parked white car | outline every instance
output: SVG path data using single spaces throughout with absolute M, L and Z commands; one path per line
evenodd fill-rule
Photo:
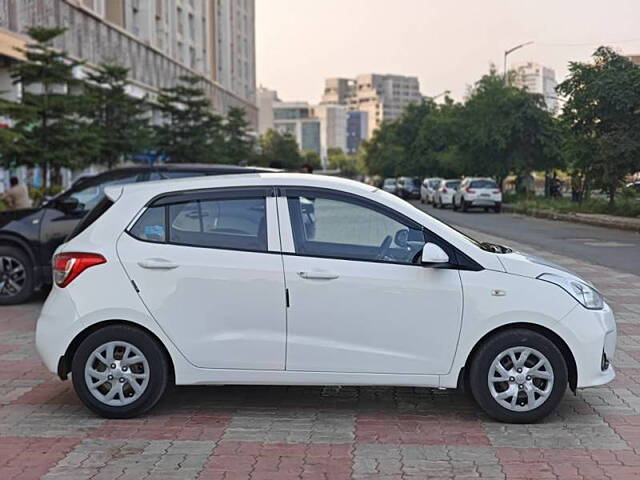
M 437 208 L 444 208 L 448 206 L 453 206 L 455 192 L 459 188 L 460 184 L 460 180 L 456 179 L 446 179 L 441 181 L 436 190 L 434 194 L 433 206 Z
M 464 212 L 471 208 L 482 208 L 488 212 L 491 208 L 497 213 L 501 212 L 502 198 L 501 189 L 493 179 L 487 178 L 480 178 L 466 177 L 462 182 L 454 197 L 454 202 L 453 206 L 454 210 L 460 209 Z
M 420 197 L 421 203 L 425 203 L 429 204 L 433 203 L 433 199 L 436 191 L 442 179 L 440 178 L 425 178 L 421 184 L 420 193 Z
M 468 386 L 477 402 L 491 417 L 508 422 L 532 422 L 544 417 L 558 405 L 566 390 L 599 385 L 612 381 L 616 328 L 612 312 L 594 286 L 566 270 L 502 246 L 476 242 L 393 195 L 350 180 L 303 174 L 265 174 L 191 178 L 105 188 L 106 196 L 57 250 L 54 259 L 54 284 L 37 322 L 36 347 L 47 368 L 65 380 L 70 373 L 76 392 L 87 407 L 105 417 L 126 419 L 153 408 L 170 381 L 177 384 L 390 385 L 448 388 Z

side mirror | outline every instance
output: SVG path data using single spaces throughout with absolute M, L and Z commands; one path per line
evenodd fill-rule
M 56 202 L 56 206 L 62 211 L 66 213 L 70 213 L 76 211 L 80 204 L 79 200 L 77 198 L 69 196 L 59 198 Z
M 421 259 L 422 264 L 428 265 L 432 265 L 447 264 L 450 260 L 448 255 L 442 248 L 437 245 L 433 243 L 426 243 L 424 247 L 422 252 Z

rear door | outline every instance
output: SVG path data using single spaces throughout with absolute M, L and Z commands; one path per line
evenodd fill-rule
M 158 200 L 145 210 L 129 231 L 123 234 L 118 241 L 118 253 L 127 272 L 138 288 L 140 297 L 158 323 L 190 362 L 202 368 L 283 370 L 285 360 L 286 308 L 285 289 L 275 202 L 266 188 L 253 189 L 227 189 L 167 196 Z

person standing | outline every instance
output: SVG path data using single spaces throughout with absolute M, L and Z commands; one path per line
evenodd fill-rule
M 10 209 L 30 208 L 32 206 L 32 202 L 29 196 L 28 190 L 26 185 L 19 182 L 18 178 L 13 175 L 10 179 L 10 187 L 0 198 L 5 201 L 5 202 Z

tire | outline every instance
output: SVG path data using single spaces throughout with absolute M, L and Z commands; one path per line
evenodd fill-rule
M 467 203 L 464 199 L 462 196 L 460 204 L 462 212 L 467 212 L 469 207 L 468 206 L 468 201 Z
M 567 388 L 568 378 L 567 366 L 561 352 L 553 342 L 541 334 L 525 329 L 520 328 L 501 332 L 491 337 L 482 344 L 472 359 L 469 374 L 469 381 L 472 395 L 481 408 L 491 417 L 499 421 L 510 423 L 529 423 L 539 421 L 554 410 L 562 399 Z M 526 357 L 523 371 L 519 374 L 508 356 L 502 356 L 511 348 L 516 349 L 515 359 L 518 363 L 522 354 L 517 355 L 517 349 L 528 349 L 532 352 Z M 498 373 L 492 366 L 499 358 L 503 358 L 501 364 L 507 372 L 503 375 L 513 375 L 503 382 L 498 378 L 492 382 L 488 381 L 491 371 Z M 532 391 L 532 385 L 544 392 L 545 396 L 533 393 L 532 407 L 527 392 Z M 534 370 L 531 365 L 543 359 L 547 362 L 544 367 Z M 512 391 L 516 393 L 514 401 L 514 395 L 498 400 L 493 395 L 508 395 Z M 550 380 L 535 377 L 545 373 Z M 532 372 L 531 378 L 525 375 Z
M 487 213 L 489 212 L 489 207 L 484 207 L 484 212 Z
M 455 200 L 455 197 L 453 197 L 452 200 L 452 207 L 453 211 L 457 211 L 458 209 L 458 207 Z
M 494 207 L 494 212 L 496 213 L 500 213 L 501 211 L 501 203 L 497 203 Z
M 10 246 L 0 246 L 0 305 L 10 305 L 22 303 L 28 300 L 34 292 L 35 284 L 33 265 L 27 253 L 22 249 Z M 19 289 L 16 289 L 15 285 L 19 285 Z M 4 283 L 9 280 L 12 283 Z M 17 272 L 12 274 L 6 272 Z
M 85 405 L 92 411 L 105 418 L 131 418 L 145 413 L 155 406 L 162 396 L 167 386 L 169 374 L 168 360 L 163 350 L 156 340 L 140 329 L 127 325 L 110 325 L 97 330 L 81 342 L 72 359 L 72 380 L 75 391 Z M 121 405 L 110 405 L 99 399 L 91 390 L 88 385 L 88 374 L 85 374 L 85 366 L 92 357 L 95 370 L 106 368 L 100 374 L 112 373 L 113 382 L 105 381 L 104 394 L 99 391 L 95 394 L 105 396 L 114 388 L 125 394 L 116 393 L 118 398 L 112 401 Z M 138 380 L 123 380 L 123 387 L 119 387 L 114 378 L 127 375 L 125 369 L 132 375 L 135 364 L 137 373 L 147 371 L 146 380 L 141 380 L 142 384 L 138 383 L 142 390 L 140 394 L 134 393 L 131 383 Z M 95 359 L 94 352 L 101 351 L 104 358 L 108 358 L 108 351 L 99 349 L 113 341 L 117 346 L 114 350 L 118 368 L 111 370 L 109 366 Z M 147 361 L 146 366 L 142 362 L 130 363 L 131 370 L 122 361 L 123 369 L 119 369 L 122 358 L 122 344 L 127 344 L 133 347 L 131 350 L 134 355 L 140 355 Z M 129 399 L 128 396 L 137 398 Z M 119 352 L 121 357 L 117 359 Z
M 422 204 L 425 204 L 425 201 L 423 197 L 421 195 L 420 199 L 420 203 Z

